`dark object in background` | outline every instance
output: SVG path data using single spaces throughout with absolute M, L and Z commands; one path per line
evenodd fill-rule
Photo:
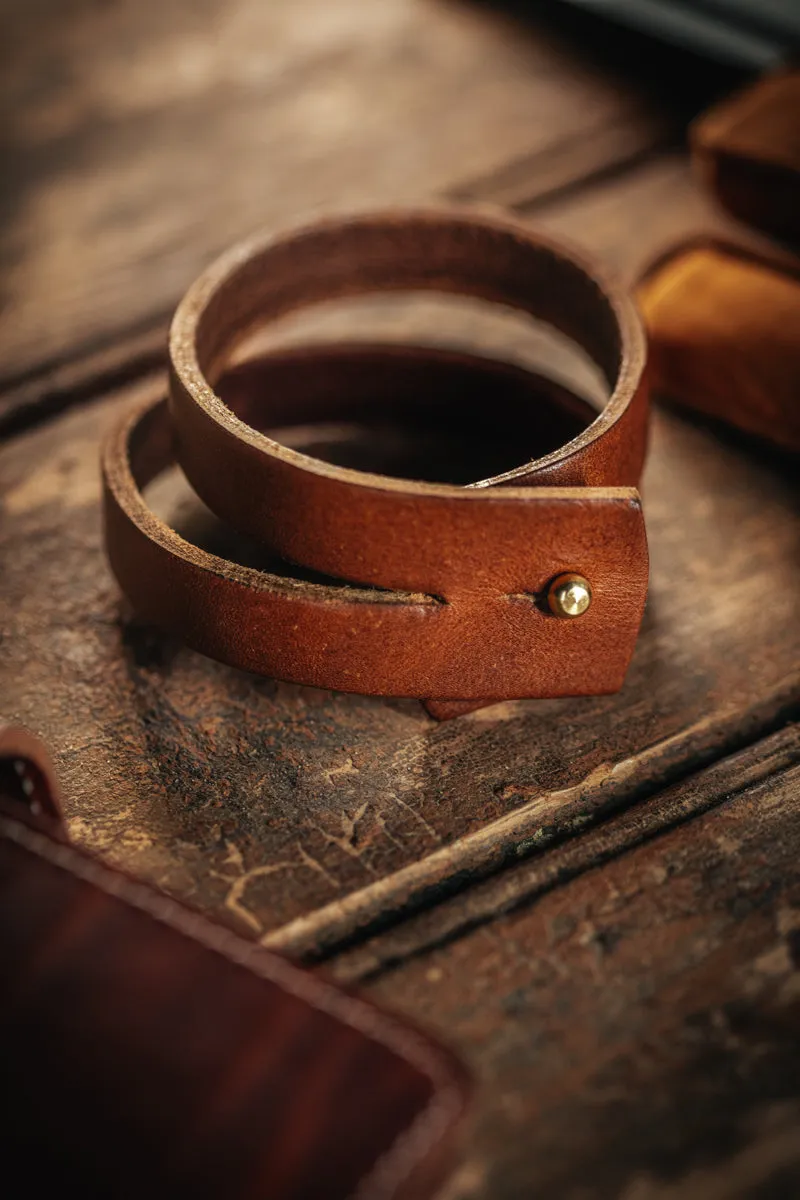
M 0 728 L 0 1027 L 3 1043 L 0 1077 L 0 1142 L 4 1195 L 78 1195 L 84 1200 L 130 1197 L 246 1200 L 421 1200 L 440 1182 L 456 1126 L 465 1106 L 465 1076 L 449 1054 L 400 1021 L 94 860 L 66 843 L 49 796 L 49 770 L 34 740 Z
M 762 69 L 779 62 L 800 45 L 800 4 L 795 0 L 567 0 L 572 4 L 612 18 L 669 41 L 686 46 L 738 67 Z
M 719 104 L 695 122 L 690 133 L 693 158 L 702 179 L 724 208 L 736 218 L 762 231 L 800 247 L 800 71 L 785 71 L 767 77 Z
M 648 329 L 650 353 L 649 366 L 654 388 L 676 402 L 729 424 L 791 453 L 800 453 L 800 258 L 789 252 L 750 248 L 716 238 L 697 237 L 661 255 L 645 273 L 637 294 Z M 693 159 L 699 174 L 725 209 L 746 223 L 800 246 L 800 72 L 786 71 L 767 77 L 697 119 L 692 130 Z

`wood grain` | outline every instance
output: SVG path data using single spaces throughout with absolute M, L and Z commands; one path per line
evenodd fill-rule
M 258 228 L 289 222 L 321 206 L 407 201 L 440 193 L 571 137 L 589 139 L 610 122 L 626 136 L 621 118 L 636 104 L 637 92 L 566 51 L 560 43 L 487 6 L 423 0 L 306 0 L 281 4 L 119 0 L 111 5 L 40 3 L 35 37 L 29 20 L 6 5 L 0 42 L 5 48 L 0 110 L 15 116 L 5 127 L 5 209 L 0 237 L 5 317 L 0 335 L 2 377 L 12 379 L 163 320 L 200 267 L 232 241 Z
M 467 1158 L 445 1195 L 448 1200 L 509 1200 L 522 1196 L 583 1200 L 788 1200 L 800 1191 L 800 734 L 796 726 L 654 799 L 642 811 L 642 843 L 632 851 L 626 837 L 603 866 L 620 824 L 631 826 L 632 814 L 589 836 L 584 869 L 573 877 L 563 851 L 552 854 L 552 884 L 545 894 L 459 940 L 411 959 L 373 984 L 372 995 L 446 1031 L 485 1085 Z M 663 832 L 645 826 L 655 812 L 672 816 Z
M 592 813 L 630 802 L 684 771 L 772 728 L 799 697 L 798 634 L 791 618 L 798 579 L 798 520 L 790 481 L 775 468 L 670 415 L 657 419 L 645 494 L 654 568 L 651 605 L 632 673 L 622 696 L 595 701 L 507 704 L 444 727 L 434 727 L 417 705 L 323 695 L 245 677 L 194 656 L 122 614 L 99 543 L 96 464 L 98 437 L 132 396 L 124 392 L 13 442 L 0 458 L 5 511 L 4 689 L 11 712 L 51 738 L 75 799 L 72 828 L 79 838 L 116 861 L 299 953 L 320 953 L 558 838 L 576 834 Z M 343 4 L 326 35 L 267 10 L 235 9 L 215 71 L 268 28 L 278 52 L 326 91 L 335 46 L 369 72 L 400 73 L 389 94 L 414 92 L 412 114 L 434 118 L 405 76 L 396 49 L 423 42 L 437 88 L 454 85 L 467 63 L 503 82 L 503 99 L 472 132 L 473 153 L 488 153 L 500 194 L 536 163 L 536 148 L 585 144 L 600 123 L 617 129 L 635 92 L 530 30 L 513 39 L 508 19 L 483 9 L 423 8 L 394 0 L 362 26 L 354 5 Z M 681 153 L 661 155 L 552 200 L 552 175 L 535 203 L 530 190 L 524 207 L 552 232 L 575 236 L 629 277 L 664 241 L 702 226 L 725 224 L 694 186 Z M 132 36 L 165 93 L 133 88 L 127 100 L 169 113 L 164 133 L 205 112 L 209 143 L 226 155 L 225 106 L 207 57 L 194 83 L 167 81 L 170 54 L 187 54 L 186 10 L 175 5 L 137 19 L 123 4 L 114 20 L 110 64 Z M 485 313 L 437 315 L 414 303 L 379 315 L 380 332 L 469 345 L 488 339 Z M 284 79 L 276 94 L 274 129 L 284 139 L 275 157 L 303 188 L 322 160 L 287 136 L 299 92 Z M 413 153 L 422 156 L 407 181 L 430 191 L 445 188 L 452 116 L 439 115 Z M 166 263 L 145 250 L 151 215 L 138 207 L 130 269 L 145 273 L 150 316 Z M 530 348 L 557 369 L 564 347 L 545 347 L 518 323 L 489 336 L 490 348 L 529 361 Z M 182 247 L 189 256 L 203 257 L 210 238 L 231 236 L 213 205 Z M 52 36 L 90 51 L 97 33 L 88 10 Z M 363 309 L 322 315 L 317 332 L 334 337 L 363 326 Z M 526 158 L 488 135 L 494 127 L 513 132 L 526 126 Z M 236 126 L 255 120 L 252 94 L 236 90 Z M 104 58 L 92 87 L 122 104 Z M 509 117 L 534 99 L 530 87 L 540 88 L 537 123 Z M 94 358 L 94 395 L 119 362 Z M 79 130 L 98 130 L 98 113 L 76 106 Z M 101 274 L 109 269 L 112 242 L 96 247 Z M 126 305 L 144 301 L 124 269 Z M 92 309 L 106 321 L 113 310 L 92 293 Z M 481 178 L 459 152 L 461 179 Z M 342 158 L 335 177 L 348 181 L 351 159 Z M 145 364 L 148 334 L 135 343 Z M 369 196 L 369 177 L 360 176 L 361 199 Z M 600 97 L 587 124 L 588 95 Z M 175 221 L 175 196 L 162 209 Z M 760 603 L 767 578 L 773 603 Z M 50 311 L 36 302 L 37 321 Z M 126 306 L 124 328 L 136 323 Z M 547 123 L 550 102 L 559 121 Z
M 397 925 L 337 955 L 330 965 L 338 980 L 352 984 L 380 978 L 405 961 L 492 924 L 497 917 L 531 907 L 539 898 L 567 885 L 572 880 L 590 872 L 601 874 L 606 864 L 621 858 L 637 847 L 649 843 L 672 830 L 684 826 L 746 788 L 770 786 L 774 779 L 796 768 L 800 757 L 800 725 L 790 720 L 776 732 L 683 778 L 681 782 L 629 805 L 622 812 L 587 823 L 581 833 L 505 869 Z
M 644 495 L 653 569 L 648 613 L 629 679 L 621 695 L 597 700 L 509 703 L 437 728 L 416 704 L 322 694 L 252 678 L 211 663 L 130 620 L 108 572 L 99 538 L 97 439 L 134 396 L 128 392 L 16 439 L 0 455 L 0 490 L 3 496 L 3 657 L 0 686 L 10 712 L 51 741 L 66 782 L 74 835 L 111 859 L 296 952 L 317 954 L 562 837 L 577 834 L 594 814 L 631 802 L 693 767 L 770 730 L 800 699 L 800 630 L 794 617 L 800 577 L 800 526 L 793 480 L 776 464 L 719 441 L 711 432 L 662 412 L 655 421 Z
M 632 284 L 657 253 L 695 233 L 707 232 L 727 235 L 739 241 L 758 241 L 727 218 L 697 184 L 684 151 L 677 149 L 654 156 L 613 179 L 597 181 L 571 196 L 531 203 L 522 210 L 536 225 L 556 235 L 579 239 Z
M 670 139 L 729 76 L 586 15 L 540 4 L 493 4 L 471 0 L 307 0 L 265 4 L 257 0 L 120 0 L 34 1 L 0 6 L 0 114 L 4 176 L 0 209 L 0 260 L 3 270 L 0 370 L 6 410 L 31 401 L 31 386 L 40 388 L 51 410 L 63 401 L 75 360 L 107 355 L 127 337 L 160 349 L 169 312 L 198 270 L 232 241 L 263 227 L 282 225 L 321 207 L 417 200 L 434 196 L 518 204 L 569 190 L 587 176 L 606 173 Z
M 316 960 L 438 1031 L 447 1031 L 473 1064 L 484 1091 L 474 1137 L 446 1199 L 786 1200 L 800 1191 L 798 1044 L 800 902 L 797 714 L 800 704 L 800 517 L 795 479 L 785 464 L 666 410 L 656 414 L 644 496 L 653 563 L 651 600 L 631 673 L 621 695 L 595 700 L 505 703 L 439 727 L 416 703 L 346 697 L 252 678 L 204 659 L 138 622 L 122 603 L 103 556 L 99 519 L 98 441 L 129 404 L 164 387 L 158 371 L 168 313 L 195 272 L 234 238 L 322 206 L 445 197 L 509 204 L 550 232 L 582 242 L 630 281 L 665 244 L 702 231 L 733 231 L 694 183 L 675 132 L 721 81 L 696 63 L 541 0 L 506 5 L 458 0 L 299 0 L 289 4 L 212 0 L 35 0 L 0 4 L 2 147 L 5 162 L 0 221 L 1 304 L 0 485 L 0 717 L 24 722 L 50 742 L 65 788 L 70 831 L 81 844 L 261 939 Z M 364 333 L 476 347 L 561 372 L 597 399 L 596 379 L 557 342 L 511 320 L 415 302 L 334 308 L 281 333 L 286 340 Z M 246 554 L 173 479 L 158 502 L 222 551 Z

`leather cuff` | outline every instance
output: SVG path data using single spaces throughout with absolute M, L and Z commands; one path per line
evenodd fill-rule
M 635 642 L 648 587 L 646 536 L 636 485 L 645 455 L 647 410 L 642 330 L 632 302 L 574 254 L 504 219 L 433 210 L 323 222 L 288 235 L 239 247 L 210 268 L 187 293 L 172 324 L 170 402 L 136 414 L 111 438 L 104 452 L 107 541 L 112 568 L 141 615 L 180 634 L 193 646 L 228 663 L 295 682 L 358 693 L 468 700 L 598 694 L 620 688 Z M 280 445 L 257 427 L 277 423 L 291 408 L 286 394 L 250 393 L 238 413 L 220 396 L 220 382 L 243 339 L 272 319 L 317 301 L 374 291 L 424 289 L 458 292 L 516 307 L 555 326 L 586 349 L 607 378 L 612 395 L 601 415 L 558 450 L 467 488 L 408 481 L 335 466 Z M 288 560 L 348 583 L 324 584 L 256 571 L 222 560 L 187 543 L 148 510 L 140 491 L 174 454 L 198 494 L 217 515 Z M 591 586 L 591 605 L 577 620 L 558 620 L 545 602 L 551 581 L 577 573 Z M 295 399 L 313 413 L 314 403 L 297 388 Z M 483 372 L 512 370 L 483 360 Z M 423 364 L 432 352 L 412 351 Z

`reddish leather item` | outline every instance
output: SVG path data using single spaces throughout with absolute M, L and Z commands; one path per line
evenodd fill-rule
M 464 1072 L 452 1056 L 416 1030 L 83 854 L 65 841 L 56 823 L 32 812 L 11 776 L 0 774 L 0 1017 L 3 1045 L 0 1079 L 0 1134 L 4 1180 L 19 1179 L 27 1195 L 64 1194 L 93 1198 L 224 1200 L 422 1200 L 433 1192 L 446 1169 L 468 1091 Z M 20 762 L 17 734 L 0 733 L 0 768 Z M 25 762 L 44 780 L 48 771 L 34 742 L 26 739 Z
M 20 727 L 0 724 L 0 802 L 13 802 L 34 817 L 42 817 L 59 826 L 62 821 L 60 791 L 54 769 L 46 750 L 40 741 Z
M 800 70 L 795 66 L 767 76 L 723 101 L 697 119 L 690 130 L 693 160 L 701 179 L 727 211 L 745 223 L 800 247 Z
M 282 238 L 240 247 L 211 268 L 186 295 L 173 324 L 171 411 L 178 460 L 198 493 L 217 514 L 288 560 L 353 584 L 330 586 L 242 568 L 191 547 L 152 515 L 139 490 L 170 461 L 170 424 L 160 406 L 131 418 L 107 445 L 104 456 L 107 544 L 113 570 L 138 611 L 215 658 L 279 678 L 344 691 L 468 701 L 534 696 L 586 695 L 614 691 L 621 687 L 640 624 L 647 588 L 647 543 L 636 485 L 645 455 L 647 411 L 642 330 L 632 302 L 572 254 L 509 220 L 428 210 L 324 222 Z M 267 320 L 317 300 L 378 290 L 422 288 L 475 295 L 524 309 L 578 340 L 600 366 L 614 391 L 603 413 L 562 448 L 468 488 L 406 481 L 335 466 L 288 449 L 246 423 L 212 390 L 243 338 Z M 578 572 L 590 579 L 594 602 L 581 619 L 561 622 L 541 602 L 549 581 L 563 572 Z M 276 401 L 264 392 L 262 427 L 288 408 L 286 395 Z M 253 396 L 245 409 L 253 421 Z
M 140 489 L 172 462 L 172 429 L 163 402 L 130 416 L 104 448 L 107 552 L 116 575 L 140 615 L 181 635 L 191 645 L 225 662 L 281 678 L 351 691 L 423 696 L 503 697 L 530 694 L 532 674 L 542 694 L 556 695 L 611 690 L 621 685 L 639 625 L 647 581 L 646 541 L 640 505 L 634 489 L 500 489 L 494 494 L 467 489 L 417 485 L 434 502 L 453 503 L 448 536 L 429 546 L 428 577 L 417 576 L 417 594 L 305 581 L 225 561 L 185 541 L 149 510 Z M 539 595 L 555 574 L 578 567 L 588 574 L 594 589 L 593 607 L 580 621 L 560 622 L 539 606 Z M 416 513 L 409 504 L 393 545 L 401 571 L 405 553 L 425 534 L 426 512 Z M 494 579 L 480 581 L 487 592 L 472 595 L 476 559 L 489 548 Z M 434 578 L 458 604 L 424 594 L 425 583 Z M 531 565 L 531 545 L 537 546 L 537 561 Z
M 800 454 L 800 263 L 788 254 L 751 249 L 718 238 L 702 237 L 686 241 L 661 254 L 645 273 L 639 287 L 639 298 L 649 329 L 652 385 L 675 403 L 725 423 L 794 455 Z

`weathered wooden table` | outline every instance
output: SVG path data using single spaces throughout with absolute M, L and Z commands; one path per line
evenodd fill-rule
M 732 81 L 693 61 L 541 2 L 512 8 L 467 0 L 75 0 L 2 5 L 4 143 L 0 427 L 0 716 L 25 723 L 52 745 L 67 796 L 71 833 L 80 843 L 272 945 L 314 962 L 446 1035 L 471 1062 L 480 1084 L 475 1126 L 448 1197 L 659 1200 L 800 1196 L 800 735 L 800 520 L 796 485 L 789 467 L 664 408 L 656 413 L 644 494 L 652 556 L 652 596 L 629 680 L 620 696 L 593 700 L 505 703 L 439 726 L 414 702 L 353 698 L 255 679 L 202 658 L 132 620 L 106 567 L 100 540 L 98 448 L 102 434 L 137 397 L 160 391 L 168 312 L 199 268 L 237 236 L 300 217 L 322 205 L 446 198 L 503 203 L 548 230 L 574 237 L 630 277 L 668 239 L 726 225 L 692 182 L 681 140 L 687 115 Z M 523 352 L 521 327 L 458 306 L 417 303 L 339 309 L 319 319 L 316 333 L 373 332 Z

